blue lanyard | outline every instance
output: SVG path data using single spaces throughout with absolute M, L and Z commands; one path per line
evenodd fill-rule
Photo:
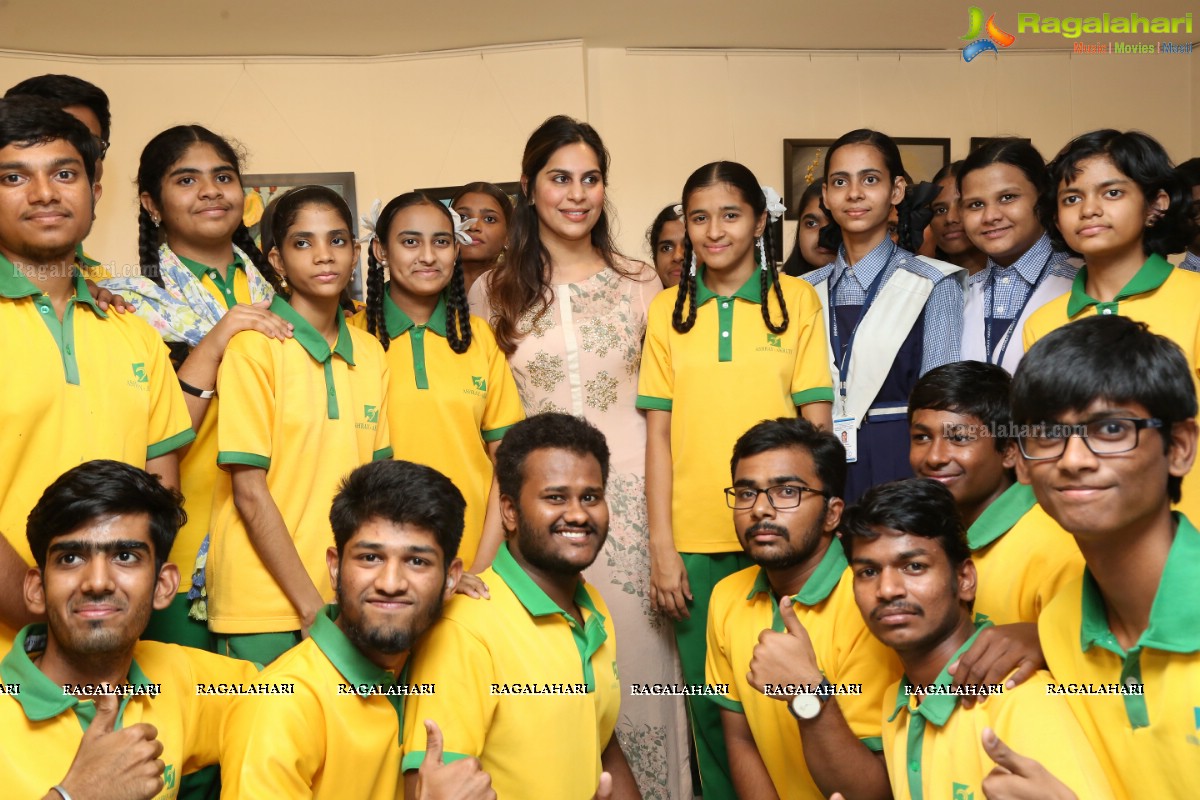
M 985 295 L 988 299 L 984 323 L 985 351 L 985 359 L 988 364 L 1002 364 L 1013 333 L 1020 319 L 1032 297 L 1042 282 L 1055 255 L 1052 251 L 1013 318 L 1011 323 L 1006 330 L 1000 344 L 1000 350 L 994 361 L 991 337 L 995 316 L 995 270 L 990 270 Z
M 888 256 L 875 280 L 871 283 L 850 334 L 844 354 L 842 352 L 837 320 L 837 288 L 845 278 L 845 274 L 836 284 L 832 284 L 829 291 L 830 303 L 830 337 L 835 359 L 841 357 L 838 367 L 839 373 L 839 392 L 842 398 L 846 398 L 846 387 L 850 357 L 859 327 L 881 287 L 891 261 L 895 254 L 897 247 L 894 242 Z

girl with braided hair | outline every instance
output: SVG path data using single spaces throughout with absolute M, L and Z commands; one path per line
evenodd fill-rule
M 349 322 L 374 334 L 387 352 L 390 375 L 391 436 L 396 457 L 429 465 L 451 478 L 466 500 L 465 528 L 458 553 L 466 571 L 458 590 L 475 596 L 487 590 L 473 576 L 489 566 L 503 538 L 498 493 L 493 475 L 494 454 L 506 430 L 525 416 L 510 369 L 486 321 L 469 315 L 461 248 L 470 239 L 469 222 L 460 220 L 455 212 L 418 191 L 397 196 L 382 208 L 368 250 L 367 309 Z
M 826 359 L 834 384 L 835 433 L 847 433 L 849 466 L 845 501 L 852 504 L 872 485 L 910 476 L 907 399 L 918 378 L 932 368 L 958 360 L 962 333 L 964 270 L 952 264 L 914 255 L 912 248 L 924 229 L 914 193 L 906 193 L 903 163 L 898 148 L 889 135 L 861 128 L 843 135 L 827 151 L 823 200 L 832 220 L 823 241 L 836 243 L 838 255 L 833 263 L 802 276 L 818 290 L 829 335 Z M 894 206 L 897 213 L 897 241 L 888 236 L 888 218 Z
M 231 337 L 247 329 L 281 340 L 291 336 L 291 325 L 268 309 L 279 284 L 275 272 L 255 244 L 242 220 L 241 160 L 232 146 L 222 137 L 199 125 L 175 126 L 156 135 L 143 149 L 138 171 L 140 276 L 103 280 L 100 285 L 135 302 L 135 312 L 158 330 L 170 349 L 197 438 L 180 463 L 180 478 L 188 519 L 175 540 L 169 558 L 186 572 L 194 564 L 208 529 L 215 486 L 229 479 L 216 465 L 218 401 L 214 394 L 218 368 Z M 211 650 L 209 632 L 202 623 L 188 617 L 188 593 L 191 582 L 185 579 L 172 606 L 153 615 L 145 637 Z
M 709 596 L 720 579 L 751 565 L 733 529 L 723 496 L 730 453 L 741 434 L 762 419 L 801 415 L 828 430 L 832 395 L 826 363 L 820 305 L 810 285 L 778 272 L 768 217 L 778 218 L 784 209 L 773 189 L 769 199 L 751 171 L 740 163 L 721 161 L 702 166 L 687 179 L 682 194 L 684 268 L 680 285 L 662 292 L 651 304 L 636 404 L 647 411 L 646 489 L 650 520 L 651 600 L 656 610 L 673 620 L 685 682 L 698 685 L 705 682 L 706 624 Z M 718 707 L 708 697 L 689 702 L 704 797 L 734 797 Z

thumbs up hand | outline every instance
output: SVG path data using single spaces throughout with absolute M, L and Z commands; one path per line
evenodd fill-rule
M 1074 792 L 1054 776 L 1038 761 L 1015 753 L 989 728 L 985 728 L 982 735 L 982 741 L 985 751 L 997 765 L 982 782 L 982 790 L 987 800 L 1079 800 Z
M 59 784 L 76 800 L 150 800 L 163 789 L 164 762 L 160 758 L 164 746 L 158 741 L 156 727 L 145 722 L 115 730 L 120 700 L 116 695 L 102 695 L 95 698 L 96 714 L 84 734 L 67 775 Z
M 459 759 L 449 764 L 444 764 L 444 739 L 439 727 L 433 720 L 424 720 L 427 741 L 424 759 L 418 773 L 415 796 L 416 800 L 496 800 L 496 794 L 491 787 L 490 776 L 482 770 L 479 761 L 474 758 Z
M 785 629 L 783 633 L 770 630 L 763 630 L 753 651 L 748 677 L 749 683 L 761 692 L 766 685 L 791 684 L 817 686 L 823 679 L 809 635 L 797 615 L 791 598 L 785 597 L 780 602 L 780 613 Z M 786 702 L 791 700 L 790 695 L 774 694 L 777 699 Z

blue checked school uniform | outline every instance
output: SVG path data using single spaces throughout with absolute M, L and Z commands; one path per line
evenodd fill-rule
M 1185 257 L 1179 266 L 1179 268 L 1195 272 L 1200 272 L 1200 255 L 1193 253 L 1190 250 L 1186 252 Z
M 915 256 L 886 239 L 851 268 L 842 247 L 834 263 L 802 276 L 813 285 L 822 301 L 830 343 L 829 354 L 834 387 L 834 418 L 852 417 L 857 428 L 857 461 L 849 465 L 845 499 L 852 504 L 872 485 L 912 476 L 908 458 L 907 402 L 909 394 L 920 376 L 938 366 L 959 360 L 963 318 L 963 270 L 953 264 Z

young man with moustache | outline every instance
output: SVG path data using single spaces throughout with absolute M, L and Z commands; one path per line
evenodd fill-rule
M 1039 635 L 1050 669 L 1058 679 L 1110 690 L 1105 693 L 1069 694 L 1066 699 L 1092 744 L 1118 797 L 1193 797 L 1200 780 L 1200 564 L 1200 534 L 1185 514 L 1171 509 L 1180 499 L 1183 476 L 1194 466 L 1197 437 L 1197 400 L 1189 361 L 1177 344 L 1125 316 L 1088 317 L 1052 331 L 1032 346 L 1013 379 L 1013 412 L 1016 423 L 1031 428 L 1019 441 L 1022 457 L 1016 464 L 1020 481 L 1030 484 L 1042 507 L 1074 538 L 1087 564 L 1083 575 L 1060 592 L 1038 618 Z
M 1082 574 L 1083 560 L 1072 538 L 1040 508 L 1030 487 L 1015 482 L 1013 468 L 1018 455 L 1009 403 L 1011 377 L 1003 367 L 978 361 L 961 361 L 933 369 L 918 381 L 909 399 L 910 463 L 915 475 L 939 481 L 950 490 L 967 530 L 967 541 L 978 576 L 974 611 L 976 621 L 990 620 L 994 625 L 980 632 L 973 645 L 951 669 L 955 685 L 994 684 L 1010 675 L 1011 688 L 1045 665 L 1035 626 L 1041 610 L 1065 584 Z M 964 706 L 973 704 L 975 697 L 963 697 Z
M 723 579 L 715 587 L 709 609 L 706 681 L 725 692 L 708 698 L 719 706 L 734 785 L 739 798 L 821 799 L 832 789 L 851 787 L 858 797 L 887 797 L 888 783 L 880 753 L 880 709 L 885 688 L 900 676 L 896 657 L 870 636 L 854 604 L 851 581 L 841 543 L 834 535 L 842 512 L 846 471 L 845 450 L 837 438 L 798 417 L 759 422 L 735 443 L 731 465 L 733 486 L 725 490 L 739 541 L 756 565 Z
M 149 325 L 135 317 L 103 311 L 92 297 L 75 263 L 75 249 L 91 228 L 94 204 L 93 183 L 98 151 L 94 138 L 78 120 L 43 99 L 23 98 L 0 101 L 0 337 L 7 343 L 5 364 L 10 378 L 0 389 L 0 530 L 0 649 L 10 644 L 16 629 L 32 620 L 17 590 L 33 559 L 22 533 L 28 513 L 46 486 L 64 471 L 89 459 L 110 458 L 148 469 L 170 487 L 178 486 L 178 451 L 194 438 L 183 397 L 161 338 Z
M 40 97 L 53 103 L 83 123 L 96 141 L 99 151 L 94 180 L 95 197 L 98 202 L 102 194 L 102 181 L 104 161 L 111 142 L 111 116 L 108 96 L 102 89 L 87 81 L 74 76 L 62 74 L 47 74 L 26 79 L 8 89 L 4 99 L 21 96 Z M 76 261 L 82 274 L 90 280 L 97 281 L 112 277 L 108 270 L 100 262 L 88 257 L 81 242 L 76 248 Z
M 410 682 L 438 684 L 437 693 L 409 696 L 405 711 L 405 787 L 409 793 L 417 786 L 421 762 L 428 757 L 427 734 L 417 721 L 435 719 L 444 729 L 444 762 L 477 757 L 500 798 L 592 799 L 606 772 L 612 779 L 601 795 L 623 800 L 642 797 L 613 730 L 621 706 L 613 626 L 600 592 L 583 581 L 581 573 L 600 554 L 608 533 L 608 509 L 605 493 L 610 454 L 603 435 L 584 419 L 554 412 L 529 417 L 508 430 L 495 455 L 506 538 L 490 567 L 479 576 L 491 592 L 488 601 L 455 595 L 414 656 Z
M 904 677 L 887 691 L 884 707 L 883 744 L 893 796 L 899 800 L 926 798 L 1079 798 L 1103 800 L 1112 796 L 1095 754 L 1062 696 L 1052 692 L 1055 678 L 1041 669 L 1015 688 L 1002 685 L 952 686 L 948 669 L 992 623 L 974 621 L 972 609 L 976 588 L 976 572 L 953 496 L 944 486 L 928 479 L 908 479 L 871 488 L 856 507 L 849 508 L 842 519 L 842 538 L 853 575 L 853 590 L 858 609 L 874 637 L 896 652 L 904 666 Z M 988 701 L 967 708 L 960 699 L 994 691 Z M 1041 765 L 1013 753 L 1036 753 Z
M 45 615 L 49 622 L 26 626 L 0 662 L 0 727 L 6 740 L 0 751 L 0 784 L 6 797 L 54 800 L 121 800 L 175 797 L 183 777 L 217 761 L 221 721 L 229 705 L 230 696 L 200 696 L 197 684 L 241 684 L 255 679 L 254 665 L 193 649 L 140 640 L 153 608 L 164 608 L 174 596 L 179 578 L 178 567 L 165 561 L 176 532 L 185 519 L 180 496 L 139 468 L 105 459 L 78 465 L 51 484 L 29 514 L 26 539 L 38 565 L 24 575 L 23 596 L 33 614 Z
M 224 723 L 222 749 L 223 798 L 251 798 L 275 796 L 368 800 L 393 800 L 404 795 L 402 765 L 405 696 L 411 691 L 453 692 L 451 685 L 411 685 L 408 665 L 414 643 L 434 622 L 462 576 L 462 562 L 455 556 L 462 533 L 465 500 L 448 478 L 428 467 L 403 461 L 382 460 L 355 469 L 343 482 L 329 513 L 335 542 L 326 555 L 337 601 L 318 616 L 307 639 L 274 661 L 259 677 L 259 686 L 294 686 L 290 694 L 246 694 L 235 701 Z M 473 758 L 442 765 L 439 729 L 432 719 L 423 721 L 431 743 L 418 775 L 415 798 L 495 798 L 488 777 Z

